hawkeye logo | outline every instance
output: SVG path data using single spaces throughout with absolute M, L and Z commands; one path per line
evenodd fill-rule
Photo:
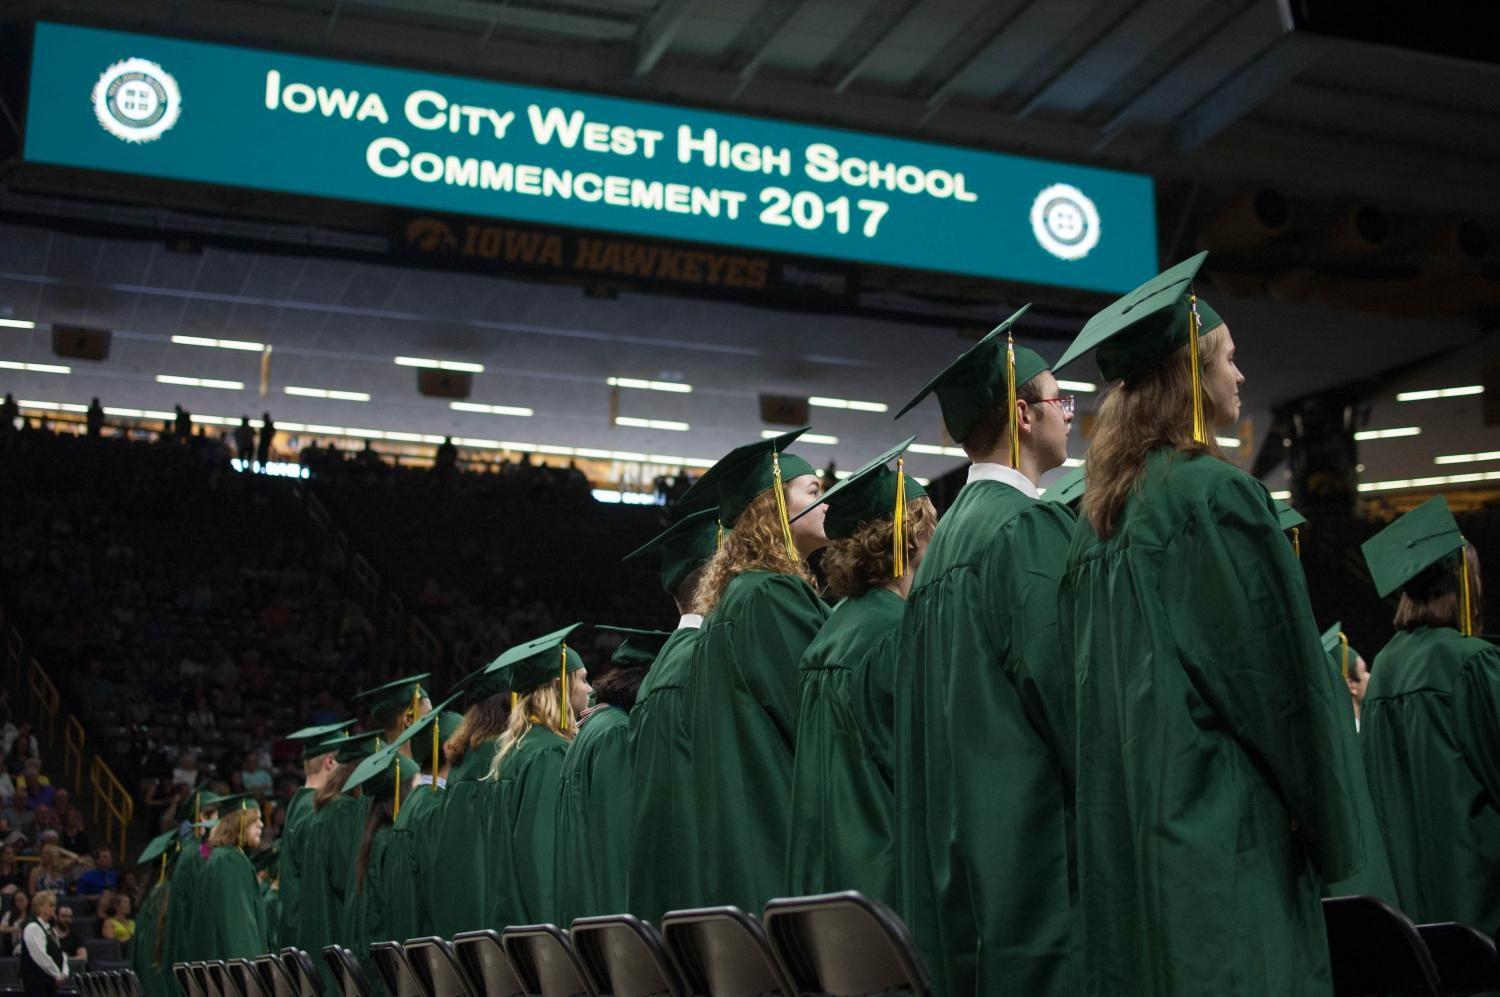
M 1034 236 L 1043 249 L 1057 258 L 1070 261 L 1082 259 L 1097 246 L 1100 236 L 1100 217 L 1095 203 L 1079 189 L 1071 185 L 1058 183 L 1045 188 L 1036 197 L 1030 210 L 1030 219 Z
M 95 114 L 101 126 L 113 136 L 130 143 L 143 143 L 156 140 L 177 123 L 181 108 L 181 95 L 176 80 L 157 63 L 139 58 L 128 58 L 111 65 L 102 73 L 93 90 L 92 98 Z

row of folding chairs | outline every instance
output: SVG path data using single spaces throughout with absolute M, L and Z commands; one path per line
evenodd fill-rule
M 1451 997 L 1500 991 L 1500 959 L 1497 955 L 1497 940 L 1468 925 L 1451 922 L 1417 925 L 1399 911 L 1376 898 L 1357 896 L 1325 899 L 1323 905 L 1336 996 L 1341 997 L 1418 994 Z
M 73 976 L 73 981 L 81 997 L 144 997 L 143 988 L 135 972 L 129 969 L 122 970 L 89 972 L 78 973 Z

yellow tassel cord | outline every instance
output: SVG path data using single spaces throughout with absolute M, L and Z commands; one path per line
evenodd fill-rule
M 1192 403 L 1192 428 L 1194 441 L 1201 444 L 1206 444 L 1208 439 L 1203 408 L 1200 353 L 1198 340 L 1199 336 L 1200 322 L 1196 306 L 1196 295 L 1190 292 L 1188 321 L 1189 332 Z
M 1010 428 L 1010 460 L 1012 468 L 1019 469 L 1020 447 L 1017 405 L 1017 393 L 1015 381 L 1015 356 L 1013 339 L 1008 332 L 1007 345 L 1006 370 L 1008 417 Z
M 401 802 L 401 788 L 399 756 L 393 759 L 394 802 L 393 811 L 393 820 L 399 817 Z
M 242 816 L 247 808 L 243 806 L 240 808 L 242 815 L 238 830 L 238 847 L 242 850 L 245 846 L 245 831 L 248 821 Z
M 1473 619 L 1469 573 L 1467 561 L 1467 545 L 1466 540 L 1460 548 L 1460 557 L 1459 566 L 1462 621 L 1461 632 L 1464 636 L 1473 636 Z
M 167 875 L 167 856 L 164 850 L 161 856 L 159 880 L 160 883 L 164 883 Z
M 561 706 L 561 729 L 566 732 L 569 728 L 570 710 L 569 701 L 568 662 L 567 645 L 563 642 L 561 654 L 560 694 Z
M 779 519 L 789 556 L 795 561 L 799 559 L 790 528 L 786 500 L 783 487 L 783 480 L 779 460 L 779 455 L 774 449 L 772 453 L 773 465 L 773 483 Z
M 1350 673 L 1349 662 L 1349 642 L 1347 636 L 1341 631 L 1339 635 L 1340 649 L 1340 665 L 1343 678 L 1347 681 Z
M 421 698 L 421 691 L 419 685 L 414 690 L 411 703 L 406 715 L 406 722 L 405 726 L 409 726 L 419 718 L 419 714 Z
M 1300 527 L 1293 527 L 1290 532 L 1295 556 L 1300 560 Z
M 519 694 L 513 690 L 510 694 L 510 708 L 513 712 L 518 705 L 519 699 Z
M 897 457 L 897 476 L 895 506 L 893 517 L 893 577 L 902 578 L 905 573 L 905 512 L 904 457 Z
M 438 775 L 440 758 L 439 754 L 440 748 L 440 738 L 439 723 L 436 719 L 432 724 L 432 769 L 433 789 L 435 793 L 439 788 Z
M 722 547 L 724 535 L 724 530 L 721 523 L 717 524 L 716 537 L 716 550 L 721 547 Z

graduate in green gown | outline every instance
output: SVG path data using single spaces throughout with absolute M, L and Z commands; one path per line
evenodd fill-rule
M 1009 339 L 1024 307 L 936 375 L 898 416 L 935 391 L 944 425 L 972 461 L 967 480 L 938 527 L 913 581 L 901 627 L 896 688 L 895 769 L 901 908 L 934 974 L 937 992 L 952 995 L 1015 993 L 1034 995 L 1072 994 L 1076 990 L 1070 935 L 1071 697 L 1067 663 L 1058 643 L 1055 601 L 1074 518 L 1064 505 L 1039 501 L 1041 475 L 1064 463 L 1071 422 L 1071 399 L 1062 397 L 1043 357 Z
M 557 900 L 557 924 L 568 925 L 578 917 L 627 913 L 630 848 L 630 818 L 633 796 L 629 749 L 629 716 L 650 667 L 671 633 L 599 625 L 598 630 L 625 635 L 612 657 L 613 666 L 601 679 L 591 680 L 595 703 L 580 716 L 577 735 L 567 750 L 560 778 L 554 884 Z
M 896 650 L 905 597 L 937 524 L 937 513 L 918 481 L 888 467 L 914 440 L 914 436 L 866 464 L 824 494 L 824 531 L 830 542 L 821 562 L 831 594 L 841 600 L 801 658 L 798 670 L 798 698 L 787 881 L 793 894 L 806 895 L 853 889 L 893 906 L 897 901 L 894 825 L 895 807 L 893 757 Z
M 354 726 L 352 720 L 340 723 L 311 726 L 294 732 L 286 738 L 303 743 L 304 784 L 296 790 L 289 804 L 279 843 L 279 905 L 274 923 L 276 937 L 285 946 L 296 944 L 301 913 L 300 900 L 302 853 L 306 836 L 306 825 L 313 812 L 313 798 L 337 766 L 333 751 L 323 747 L 324 741 L 347 735 Z
M 253 796 L 245 795 L 234 800 L 232 806 L 222 811 L 218 825 L 211 831 L 208 843 L 212 851 L 198 876 L 194 892 L 194 918 L 189 947 L 204 960 L 252 959 L 271 950 L 264 910 L 254 868 L 246 852 L 258 848 L 263 827 L 259 804 Z
M 489 816 L 490 888 L 487 926 L 498 930 L 506 926 L 557 922 L 559 910 L 555 887 L 558 804 L 563 763 L 589 696 L 586 671 L 579 654 L 567 645 L 567 638 L 580 624 L 575 624 L 509 649 L 498 661 L 497 670 L 505 675 L 515 699 L 505 731 L 501 735 L 488 778 L 497 784 Z
M 161 963 L 165 906 L 168 893 L 171 865 L 181 844 L 176 830 L 171 830 L 151 840 L 138 858 L 137 864 L 143 868 L 143 875 L 150 874 L 154 881 L 147 891 L 136 917 L 136 931 L 130 954 L 131 968 L 136 974 L 147 997 L 177 997 L 175 981 L 171 977 L 171 966 Z
M 686 691 L 694 644 L 700 632 L 702 616 L 693 612 L 698 582 L 715 550 L 719 531 L 716 508 L 691 512 L 626 557 L 625 561 L 654 558 L 662 588 L 675 602 L 680 619 L 643 681 L 629 716 L 628 733 L 633 790 L 629 832 L 627 911 L 656 924 L 666 911 L 692 906 L 697 843 L 691 787 L 692 748 L 687 721 Z
M 421 684 L 430 677 L 430 673 L 421 673 L 394 680 L 356 694 L 353 701 L 366 709 L 373 724 L 381 728 L 382 743 L 389 744 L 395 741 L 406 728 L 431 711 L 432 707 L 428 692 Z
M 314 812 L 306 824 L 306 840 L 301 853 L 301 897 L 297 947 L 309 953 L 320 953 L 325 946 L 337 943 L 353 949 L 362 938 L 358 906 L 354 901 L 354 868 L 369 802 L 343 791 L 346 782 L 359 763 L 380 749 L 382 741 L 379 733 L 362 732 L 324 742 L 324 746 L 333 750 L 337 766 L 313 799 Z M 317 959 L 327 987 L 335 983 L 331 971 Z
M 402 942 L 406 939 L 391 929 L 392 907 L 402 899 L 389 893 L 391 849 L 394 838 L 393 825 L 410 793 L 419 770 L 415 761 L 393 743 L 360 762 L 344 784 L 346 792 L 359 791 L 368 804 L 366 816 L 354 864 L 352 903 L 361 909 L 357 921 L 361 934 L 356 945 L 349 945 L 378 994 L 385 990 L 370 954 L 370 943 L 391 940 Z
M 785 871 L 790 815 L 797 663 L 828 616 L 804 559 L 825 545 L 822 507 L 790 524 L 821 495 L 821 482 L 805 459 L 783 452 L 805 429 L 736 448 L 709 469 L 681 499 L 690 508 L 717 506 L 720 524 L 728 531 L 698 585 L 697 612 L 705 617 L 688 676 L 688 730 L 693 752 L 691 774 L 696 840 L 694 905 L 733 905 L 755 913 L 770 899 L 787 894 Z
M 1046 489 L 1042 496 L 1044 501 L 1061 504 L 1066 507 L 1076 516 L 1086 490 L 1085 465 L 1079 462 Z
M 1483 604 L 1477 553 L 1460 532 L 1443 496 L 1436 496 L 1406 514 L 1364 545 L 1363 551 L 1378 592 L 1383 598 L 1399 592 L 1395 636 L 1375 658 L 1364 703 L 1361 742 L 1376 813 L 1385 835 L 1402 911 L 1418 923 L 1456 921 L 1472 925 L 1490 936 L 1500 927 L 1500 647 L 1474 635 L 1482 632 Z
M 264 911 L 268 951 L 279 951 L 284 945 L 281 939 L 281 909 L 279 861 L 280 847 L 274 845 L 251 856 L 251 863 L 256 873 L 258 891 Z
M 489 816 L 494 808 L 497 783 L 486 780 L 509 715 L 509 684 L 496 659 L 467 676 L 459 685 L 465 707 L 462 724 L 443 744 L 449 771 L 438 809 L 422 820 L 429 828 L 413 845 L 417 846 L 433 933 L 445 938 L 489 926 L 487 900 L 493 849 L 489 831 Z
M 1264 485 L 1219 456 L 1214 431 L 1238 419 L 1240 376 L 1228 327 L 1192 290 L 1204 253 L 1149 281 L 1091 318 L 1056 368 L 1095 348 L 1106 389 L 1093 425 L 1084 497 L 1059 598 L 1060 628 L 1074 664 L 1079 938 L 1086 993 L 1099 995 L 1330 994 L 1332 988 L 1319 885 L 1353 875 L 1365 861 L 1354 795 L 1356 742 L 1347 693 L 1321 645 L 1302 573 Z
M 179 807 L 176 820 L 189 826 L 179 837 L 180 846 L 169 882 L 161 963 L 168 969 L 177 962 L 192 961 L 203 958 L 192 953 L 189 939 L 196 914 L 193 907 L 197 879 L 208 857 L 205 840 L 217 816 L 219 798 L 206 788 L 200 787 L 192 792 Z
M 462 714 L 448 710 L 463 694 L 458 691 L 410 727 L 391 746 L 399 752 L 407 747 L 420 769 L 393 820 L 390 838 L 379 873 L 384 901 L 385 928 L 391 939 L 403 940 L 434 935 L 432 910 L 429 905 L 437 867 L 427 861 L 441 823 L 448 768 L 442 744 L 459 732 L 464 720 Z

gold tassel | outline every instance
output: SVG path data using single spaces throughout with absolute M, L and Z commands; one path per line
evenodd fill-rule
M 407 727 L 418 719 L 419 715 L 421 696 L 421 688 L 418 684 L 414 689 L 411 704 L 407 712 L 406 721 Z
M 164 850 L 161 857 L 159 882 L 164 884 L 167 872 L 167 856 Z
M 1290 532 L 1295 555 L 1300 561 L 1300 527 L 1293 527 Z
M 510 710 L 515 711 L 519 701 L 519 695 L 517 691 L 512 690 L 510 694 Z
M 245 845 L 245 832 L 248 821 L 243 816 L 247 809 L 243 804 L 240 809 L 241 815 L 238 831 L 238 848 L 243 849 Z
M 399 755 L 393 759 L 394 802 L 393 813 L 393 820 L 399 817 L 401 802 L 401 787 Z
M 1194 442 L 1205 445 L 1208 440 L 1203 409 L 1199 343 L 1200 322 L 1196 307 L 1196 294 L 1190 292 L 1188 317 L 1190 354 L 1192 405 L 1192 429 Z
M 789 556 L 795 561 L 800 559 L 794 543 L 789 523 L 788 513 L 778 453 L 774 449 L 772 453 L 773 463 L 773 484 L 780 523 Z
M 1017 391 L 1015 381 L 1015 358 L 1013 338 L 1008 331 L 1007 337 L 1006 372 L 1007 390 L 1008 420 L 1010 427 L 1010 460 L 1012 468 L 1019 470 L 1020 452 L 1019 430 L 1017 407 Z
M 1347 681 L 1350 673 L 1349 666 L 1349 642 L 1347 636 L 1341 631 L 1339 635 L 1340 647 L 1340 663 L 1342 676 Z
M 716 523 L 716 550 L 723 546 L 724 531 L 722 523 Z
M 565 642 L 562 644 L 560 685 L 561 689 L 561 729 L 566 732 L 569 728 L 569 718 L 568 663 L 567 646 Z
M 893 577 L 902 578 L 905 573 L 905 515 L 904 456 L 897 456 L 897 477 L 895 506 L 893 518 Z
M 1460 549 L 1460 563 L 1459 561 L 1462 618 L 1461 633 L 1465 636 L 1473 636 L 1473 618 L 1469 574 L 1467 563 L 1467 544 L 1465 540 Z
M 440 718 L 436 718 L 432 725 L 432 769 L 433 789 L 435 793 L 439 788 L 438 776 L 439 766 L 440 737 L 439 726 Z

